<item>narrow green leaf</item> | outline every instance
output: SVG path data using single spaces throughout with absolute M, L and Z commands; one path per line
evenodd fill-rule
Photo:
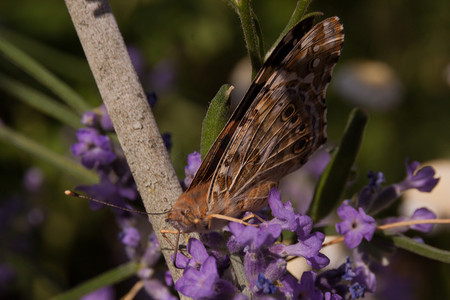
M 318 184 L 313 201 L 309 210 L 308 215 L 316 222 L 327 216 L 333 210 L 340 200 L 345 189 L 347 181 L 359 150 L 368 116 L 366 112 L 360 109 L 356 108 L 351 113 L 348 123 L 339 147 L 334 153 L 329 164 L 328 164 L 321 177 Z
M 0 36 L 6 39 L 20 49 L 27 49 L 29 55 L 56 74 L 64 76 L 64 77 L 77 82 L 93 83 L 93 77 L 86 60 L 87 59 L 60 50 L 52 47 L 38 40 L 33 39 L 9 28 L 1 27 L 0 30 Z
M 230 94 L 233 88 L 232 86 L 225 84 L 219 90 L 215 96 L 212 100 L 210 104 L 207 112 L 202 124 L 201 140 L 200 147 L 200 152 L 203 159 L 206 154 L 227 122 L 228 106 Z
M 15 96 L 18 99 L 46 114 L 73 128 L 78 128 L 81 124 L 80 117 L 66 106 L 61 104 L 60 102 L 18 81 L 3 75 L 0 72 L 0 88 Z
M 295 8 L 292 14 L 290 19 L 281 33 L 277 39 L 272 45 L 268 52 L 267 53 L 265 58 L 267 59 L 268 56 L 273 50 L 280 42 L 290 29 L 299 22 L 307 17 L 305 14 L 308 7 L 312 0 L 298 0 Z M 312 14 L 308 14 L 309 17 Z
M 393 235 L 386 235 L 385 233 L 384 238 L 390 241 L 397 247 L 428 258 L 445 263 L 450 263 L 450 251 L 440 249 L 417 241 L 411 238 L 405 236 Z
M 86 282 L 76 287 L 58 295 L 50 299 L 53 300 L 62 300 L 79 299 L 83 296 L 94 291 L 99 289 L 105 286 L 111 285 L 124 280 L 136 274 L 139 269 L 139 264 L 136 262 L 130 262 L 125 264 L 121 265 L 98 276 L 93 278 Z
M 98 176 L 93 172 L 86 169 L 79 164 L 43 146 L 23 135 L 9 128 L 2 123 L 0 126 L 0 139 L 4 142 L 15 146 L 21 150 L 30 154 L 31 155 L 43 160 L 56 167 L 62 171 L 73 176 L 81 182 L 88 184 L 98 183 Z
M 39 63 L 22 51 L 0 36 L 0 53 L 23 70 L 35 78 L 39 82 L 55 93 L 57 95 L 70 106 L 80 113 L 90 110 L 90 107 L 82 97 L 77 94 L 74 90 L 51 73 Z

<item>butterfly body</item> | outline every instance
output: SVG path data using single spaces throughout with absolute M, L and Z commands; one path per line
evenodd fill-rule
M 168 221 L 177 229 L 184 232 L 204 232 L 223 225 L 223 221 L 211 218 L 216 215 L 238 217 L 247 211 L 258 211 L 266 205 L 267 196 L 271 188 L 277 185 L 281 178 L 305 164 L 308 159 L 326 140 L 326 116 L 325 93 L 334 67 L 339 57 L 344 37 L 342 24 L 336 16 L 325 20 L 312 27 L 313 18 L 305 19 L 288 32 L 271 54 L 255 78 L 251 86 L 206 156 L 188 189 L 181 195 L 168 215 Z

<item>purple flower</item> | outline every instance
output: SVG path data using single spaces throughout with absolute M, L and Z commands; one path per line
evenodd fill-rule
M 134 227 L 127 227 L 123 229 L 123 231 L 119 233 L 119 239 L 125 246 L 125 250 L 127 254 L 127 255 L 130 259 L 134 259 L 137 258 L 142 249 L 140 244 L 141 236 L 138 230 Z
M 301 169 L 305 171 L 312 175 L 317 179 L 319 179 L 319 178 L 325 169 L 331 159 L 331 155 L 326 151 L 324 150 L 320 150 L 311 156 L 311 157 L 308 161 Z
M 167 287 L 160 282 L 159 280 L 155 279 L 154 279 L 143 280 L 144 284 L 144 288 L 148 295 L 149 295 L 153 298 L 151 299 L 170 300 L 174 300 L 178 299 L 178 298 L 172 295 Z
M 433 212 L 428 209 L 424 207 L 416 210 L 415 211 L 412 216 L 410 220 L 421 220 L 432 219 L 436 219 L 437 216 Z M 433 227 L 434 224 L 418 224 L 410 226 L 412 229 L 426 233 L 431 231 Z
M 31 193 L 35 193 L 38 192 L 42 185 L 44 180 L 44 176 L 42 171 L 38 168 L 29 168 L 25 173 L 23 180 L 23 183 L 26 190 Z
M 308 271 L 303 273 L 301 278 L 300 281 L 299 291 L 302 296 L 301 300 L 302 299 L 317 300 L 322 300 L 323 295 L 322 294 L 315 286 L 315 273 L 312 271 Z
M 97 126 L 98 120 L 98 114 L 92 111 L 88 111 L 84 113 L 83 113 L 81 121 L 82 124 L 87 127 L 91 127 L 92 128 Z
M 102 104 L 99 109 L 100 111 L 100 125 L 103 130 L 107 132 L 114 132 L 114 128 L 112 122 L 104 104 Z
M 418 169 L 420 163 L 416 161 L 412 162 L 409 166 L 407 159 L 405 163 L 406 166 L 407 178 L 401 182 L 384 188 L 376 197 L 373 201 L 373 204 L 368 212 L 373 215 L 388 207 L 396 201 L 406 190 L 415 188 L 422 192 L 431 192 L 433 188 L 438 184 L 440 178 L 434 178 L 435 170 L 430 166 L 428 166 Z
M 420 208 L 415 211 L 411 217 L 391 217 L 384 219 L 379 223 L 384 224 L 390 224 L 399 222 L 403 222 L 411 220 L 422 220 L 435 219 L 436 215 L 431 211 L 426 208 Z M 434 225 L 429 223 L 428 224 L 419 224 L 407 226 L 403 226 L 387 229 L 390 233 L 402 233 L 412 229 L 426 233 L 431 231 Z
M 112 299 L 110 300 L 116 299 L 114 289 L 110 286 L 105 286 L 101 288 L 84 296 L 79 299 L 82 300 L 91 300 L 102 299 L 107 300 Z
M 344 241 L 348 248 L 352 249 L 358 246 L 361 242 L 364 237 L 367 241 L 371 240 L 376 228 L 375 221 L 372 217 L 367 215 L 361 207 L 357 210 L 349 205 L 345 202 L 337 209 L 337 213 L 340 218 L 345 221 L 336 224 L 336 229 L 338 233 L 345 236 Z
M 210 257 L 206 250 L 205 246 L 198 240 L 194 238 L 190 238 L 187 245 L 187 250 L 191 257 L 189 260 L 185 255 L 181 253 L 177 253 L 175 265 L 179 268 L 183 268 L 192 267 L 196 268 L 205 262 L 208 257 Z M 174 255 L 172 253 L 172 261 Z
M 167 270 L 164 275 L 164 280 L 167 286 L 171 287 L 172 286 L 174 282 L 173 283 L 173 279 L 169 270 Z
M 134 227 L 127 227 L 129 228 L 124 228 L 122 232 L 119 233 L 119 238 L 123 244 L 127 246 L 134 247 L 134 248 L 138 246 L 141 238 L 139 231 Z
M 315 268 L 321 268 L 329 264 L 329 259 L 319 252 L 322 246 L 324 236 L 321 232 L 311 233 L 312 227 L 312 219 L 307 216 L 303 216 L 295 213 L 290 202 L 282 203 L 280 193 L 276 188 L 272 188 L 268 199 L 270 207 L 275 218 L 260 225 L 262 229 L 267 226 L 279 225 L 284 230 L 288 230 L 297 234 L 298 243 L 292 245 L 278 244 L 274 245 L 269 248 L 269 251 L 279 256 L 284 257 L 291 255 L 305 257 L 309 265 Z
M 76 189 L 82 190 L 95 199 L 107 202 L 121 207 L 125 207 L 125 199 L 128 194 L 128 189 L 122 189 L 111 182 L 107 176 L 103 175 L 99 184 L 95 185 L 87 186 L 80 186 Z M 105 205 L 100 203 L 91 201 L 90 204 L 91 209 L 98 210 Z M 128 213 L 122 210 L 116 209 L 116 212 L 120 214 L 126 214 Z
M 246 249 L 246 251 L 254 252 L 258 250 L 262 247 L 271 245 L 277 240 L 281 233 L 282 229 L 280 225 L 276 224 L 270 224 L 266 226 L 257 228 L 252 226 L 246 226 L 242 224 L 234 222 L 232 222 L 228 225 L 231 232 L 235 238 L 233 241 L 237 244 L 237 249 Z
M 358 197 L 357 206 L 362 208 L 366 211 L 369 211 L 372 205 L 375 198 L 381 190 L 382 186 L 381 186 L 385 181 L 384 173 L 378 172 L 369 171 L 368 176 L 369 180 L 369 184 L 362 189 Z
M 209 299 L 218 298 L 227 299 L 226 295 L 234 295 L 237 291 L 233 285 L 227 281 L 220 279 L 218 274 L 215 257 L 209 256 L 204 262 L 198 271 L 195 267 L 187 266 L 182 276 L 175 284 L 175 289 L 185 295 L 197 299 Z
M 268 199 L 268 203 L 270 207 L 272 215 L 276 217 L 269 222 L 271 224 L 279 224 L 283 230 L 288 230 L 292 232 L 295 232 L 299 226 L 298 217 L 295 213 L 291 203 L 288 201 L 283 204 L 281 200 L 281 196 L 277 188 L 272 188 L 269 193 Z
M 263 293 L 264 294 L 274 294 L 276 290 L 276 288 L 270 280 L 265 277 L 263 273 L 259 273 L 258 276 L 256 284 L 257 289 Z
M 187 156 L 187 165 L 184 170 L 185 171 L 185 175 L 184 184 L 186 188 L 190 185 L 197 171 L 201 164 L 201 155 L 195 151 Z
M 83 165 L 87 168 L 91 169 L 95 167 L 103 167 L 108 165 L 116 159 L 116 156 L 112 149 L 110 141 L 108 137 L 103 135 L 100 135 L 97 130 L 89 128 L 82 128 L 77 131 L 77 137 L 79 142 L 71 146 L 72 153 L 77 157 L 81 157 L 81 161 Z
M 296 278 L 295 278 L 287 272 L 280 281 L 281 285 L 279 289 L 280 293 L 281 292 L 285 299 L 298 299 L 298 295 L 300 294 L 300 285 Z
M 352 299 L 363 298 L 364 298 L 364 295 L 365 291 L 364 286 L 356 282 L 357 283 L 352 284 L 349 289 L 351 294 Z
M 141 260 L 144 264 L 148 266 L 152 266 L 158 261 L 161 256 L 160 246 L 155 234 L 156 233 L 153 233 L 149 235 L 147 246 L 142 256 Z
M 370 270 L 367 265 L 361 263 L 360 262 L 354 271 L 356 275 L 353 279 L 352 282 L 353 286 L 352 284 L 353 289 L 359 292 L 361 292 L 361 288 L 362 290 L 362 295 L 366 291 L 373 293 L 375 292 L 376 288 L 376 277 L 374 273 L 370 271 Z M 360 285 L 359 286 L 358 288 L 353 287 L 356 283 Z
M 331 293 L 332 292 L 325 292 L 324 294 L 324 298 L 322 299 L 327 300 L 341 300 L 343 299 L 340 295 Z
M 434 178 L 435 170 L 431 166 L 427 166 L 419 169 L 420 163 L 414 160 L 409 166 L 408 164 L 408 160 L 406 160 L 405 165 L 406 165 L 407 177 L 405 180 L 397 184 L 396 185 L 400 192 L 400 193 L 413 188 L 417 189 L 422 192 L 431 192 L 438 182 L 439 182 L 440 178 Z

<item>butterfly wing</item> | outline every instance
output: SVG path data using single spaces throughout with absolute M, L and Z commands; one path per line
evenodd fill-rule
M 226 139 L 220 158 L 215 158 L 216 168 L 210 175 L 211 182 L 208 192 L 208 212 L 232 216 L 236 216 L 246 210 L 258 210 L 265 204 L 268 192 L 283 176 L 299 168 L 326 140 L 326 116 L 325 93 L 331 78 L 332 71 L 340 55 L 344 37 L 342 25 L 337 17 L 332 17 L 319 23 L 302 36 L 296 35 L 295 28 L 287 34 L 283 40 L 289 47 L 276 48 L 263 67 L 249 91 L 253 95 L 244 97 L 246 110 L 235 113 L 226 126 L 233 128 L 232 133 L 222 132 L 216 144 L 221 142 L 222 137 Z M 214 145 L 216 155 L 218 146 Z
M 265 63 L 262 69 L 258 73 L 248 91 L 235 110 L 227 123 L 208 152 L 187 191 L 200 185 L 210 182 L 216 170 L 220 160 L 225 152 L 238 126 L 242 121 L 249 108 L 254 102 L 258 94 L 261 94 L 261 90 L 266 84 L 267 79 L 272 75 L 273 71 L 293 48 L 296 41 L 294 37 L 301 37 L 313 27 L 314 17 L 308 17 L 297 24 L 282 40 L 274 49 L 272 53 Z

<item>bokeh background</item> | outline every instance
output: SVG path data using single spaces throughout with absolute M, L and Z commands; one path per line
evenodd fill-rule
M 364 184 L 368 170 L 383 171 L 388 183 L 400 181 L 405 175 L 404 158 L 433 163 L 441 177 L 439 196 L 425 195 L 423 204 L 440 201 L 439 211 L 440 217 L 450 217 L 448 184 L 450 151 L 450 3 L 446 0 L 350 1 L 316 0 L 308 11 L 321 11 L 326 16 L 338 15 L 344 23 L 346 35 L 344 49 L 328 92 L 328 130 L 330 146 L 339 142 L 351 109 L 355 106 L 366 108 L 370 117 L 355 170 L 355 182 L 349 192 L 356 191 Z M 92 212 L 86 202 L 67 198 L 62 192 L 83 183 L 49 164 L 17 149 L 5 140 L 0 140 L 0 299 L 46 299 L 126 261 L 123 248 L 117 238 L 118 229 L 112 213 L 108 209 Z M 201 122 L 209 102 L 223 83 L 236 84 L 235 102 L 250 82 L 249 64 L 238 17 L 225 1 L 197 0 L 174 1 L 154 0 L 116 0 L 110 2 L 145 90 L 157 93 L 158 99 L 154 112 L 161 131 L 171 133 L 173 146 L 170 156 L 181 179 L 187 154 L 199 149 Z M 64 3 L 59 0 L 17 0 L 0 2 L 0 35 L 24 51 L 73 88 L 94 108 L 102 103 Z M 400 294 L 388 293 L 389 289 L 380 285 L 379 299 L 415 299 L 450 298 L 450 268 L 446 265 L 400 251 L 396 256 L 394 283 Z M 75 130 L 37 111 L 0 87 L 0 118 L 2 123 L 60 154 L 75 160 L 70 151 L 70 146 L 75 140 Z M 287 23 L 295 4 L 295 0 L 254 1 L 253 5 L 261 25 L 267 50 Z M 0 75 L 12 78 L 51 96 L 56 96 L 4 57 L 0 55 Z M 433 245 L 450 250 L 449 230 L 442 226 L 439 231 L 425 239 Z M 119 296 L 133 283 L 126 282 L 116 287 Z

